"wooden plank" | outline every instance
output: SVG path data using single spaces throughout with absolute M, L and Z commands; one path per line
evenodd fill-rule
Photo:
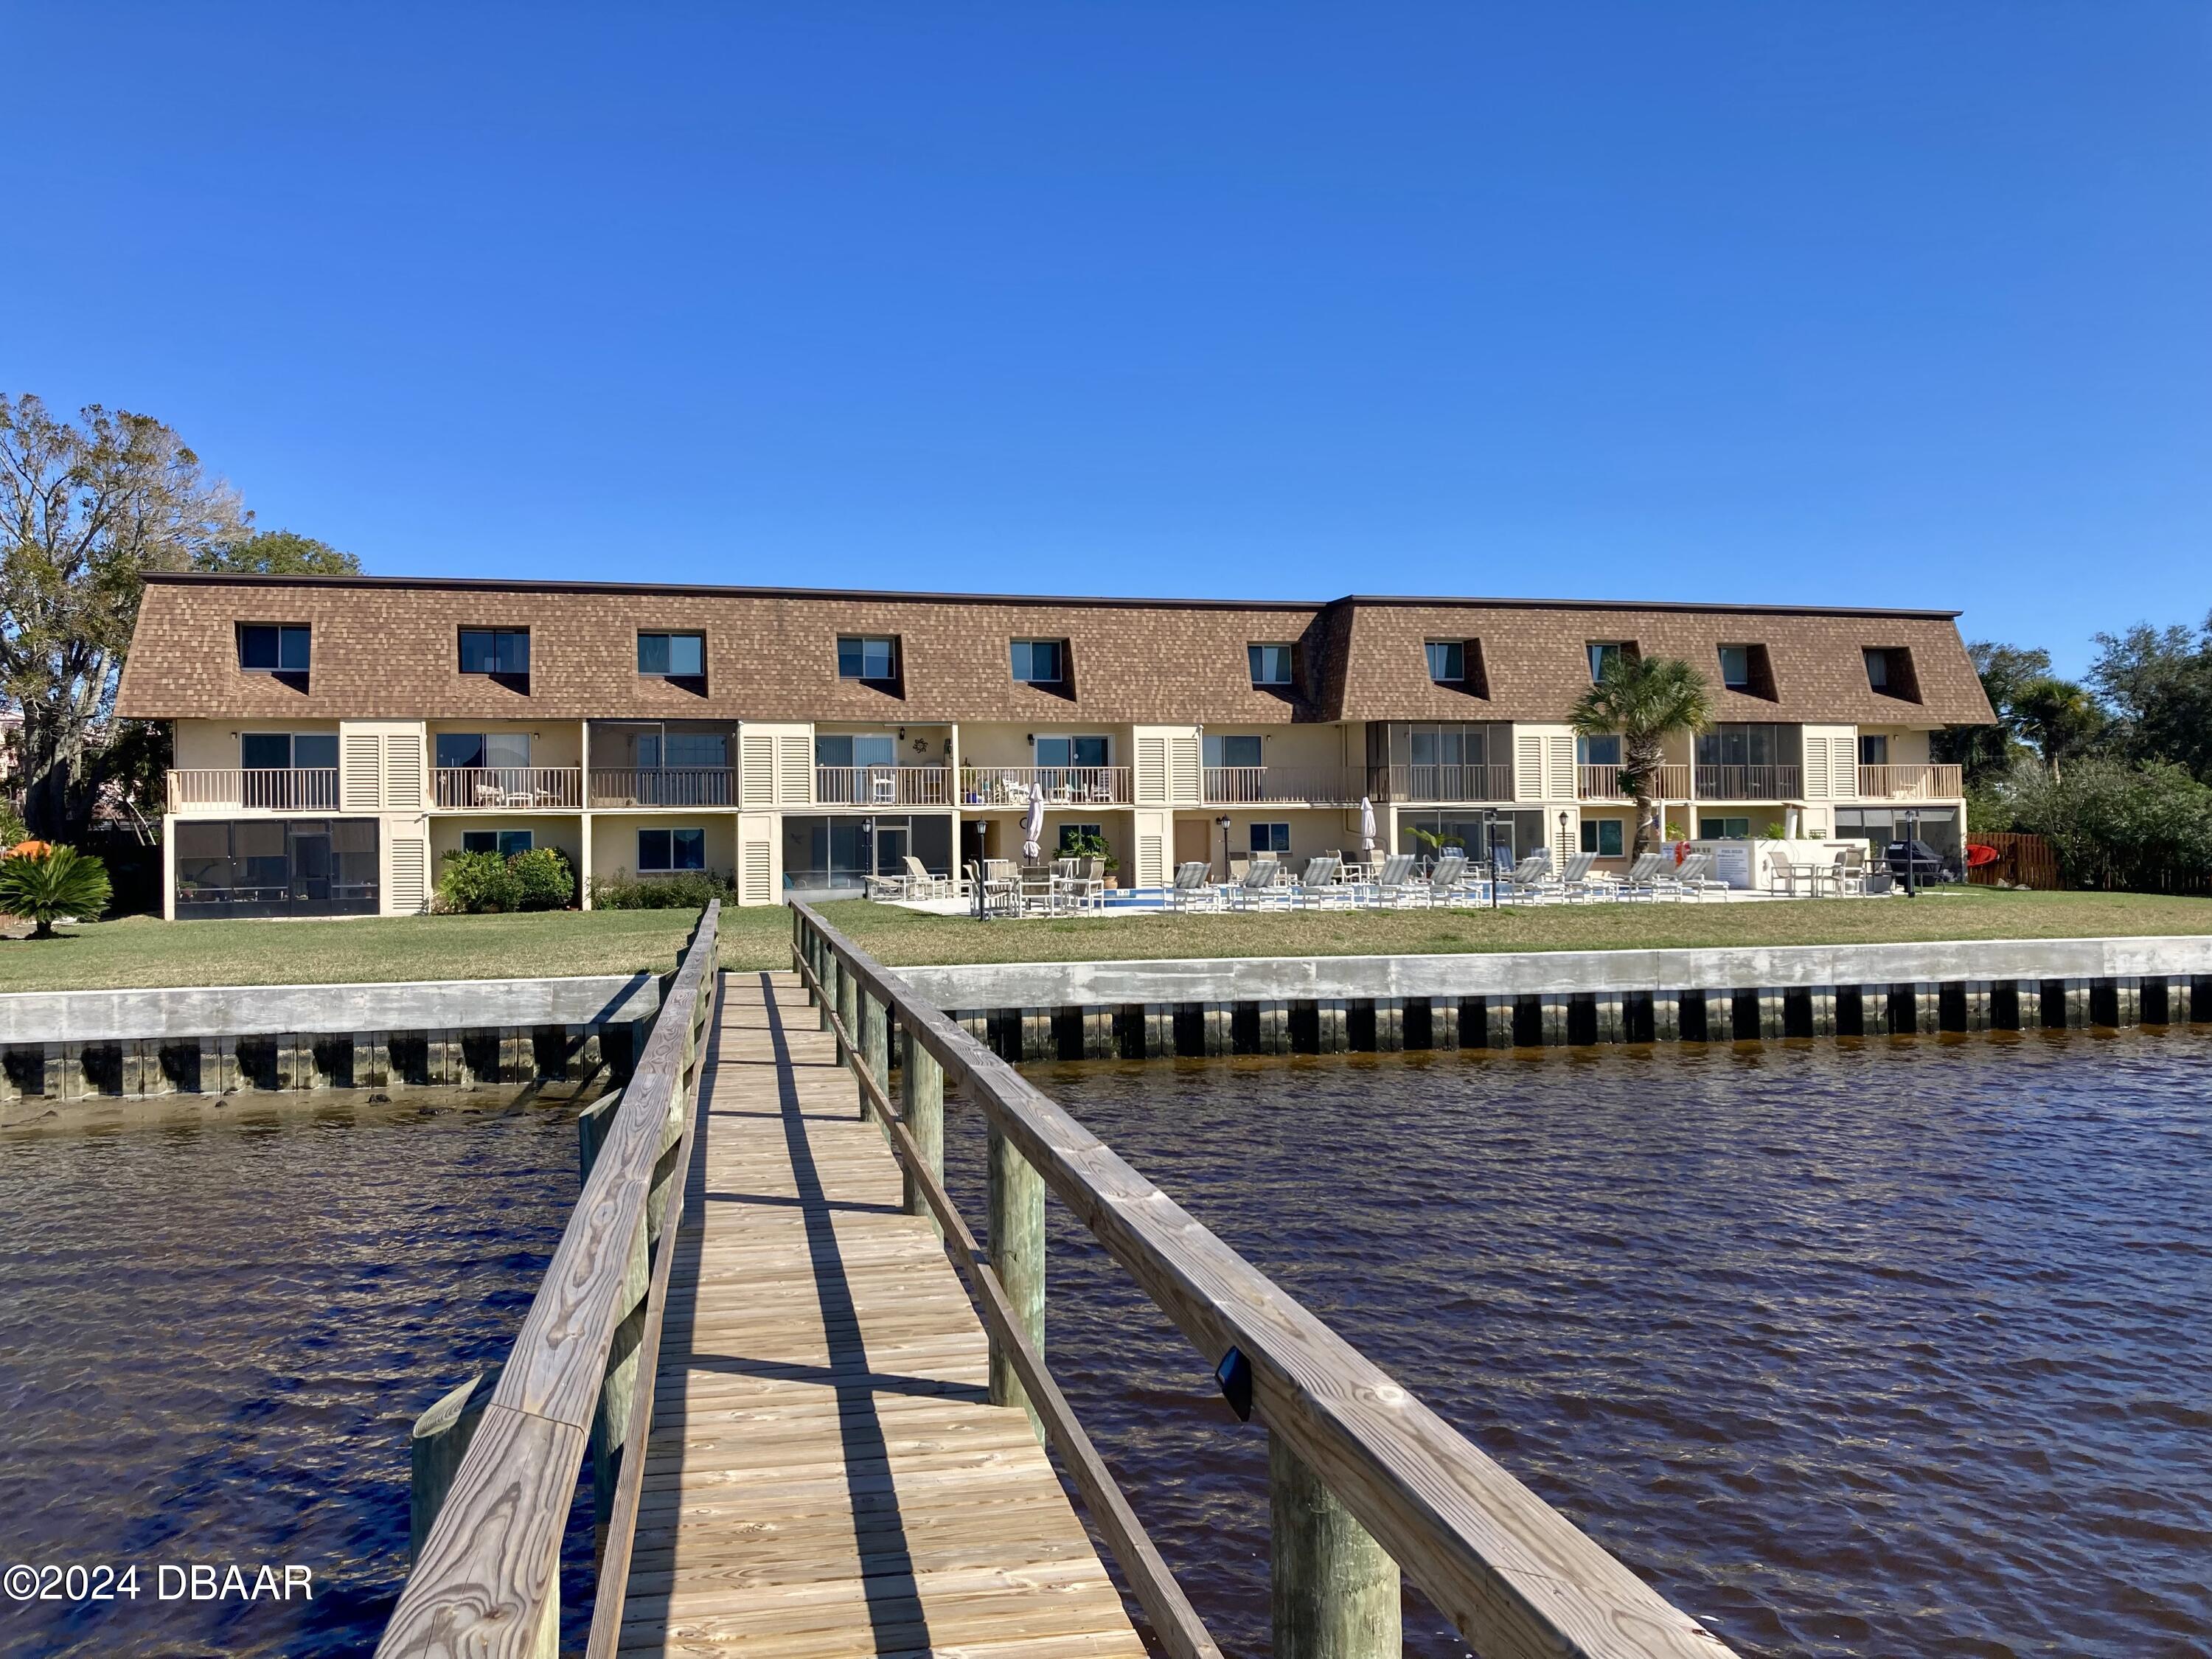
M 871 961 L 804 906 L 862 992 L 881 997 L 963 1091 L 1212 1364 L 1237 1346 L 1252 1364 L 1255 1409 L 1486 1659 L 1574 1655 L 1595 1659 L 1712 1659 L 1729 1651 L 1717 1638 L 1672 1605 L 1227 1246 L 894 973 Z
M 672 1242 L 664 1338 L 642 1451 L 619 1639 L 623 1653 L 744 1653 L 786 1659 L 998 1648 L 1023 1658 L 1135 1659 L 1143 1652 L 1126 1611 L 1024 1415 L 988 1404 L 988 1344 L 930 1216 L 908 1213 L 908 1191 L 880 1127 L 854 1115 L 854 1078 L 832 1062 L 841 1033 L 817 1030 L 805 995 L 787 975 L 727 980 L 690 1198 Z

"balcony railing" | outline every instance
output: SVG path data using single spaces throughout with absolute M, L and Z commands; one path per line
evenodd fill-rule
M 1510 764 L 1412 764 L 1367 769 L 1370 795 L 1399 802 L 1508 802 L 1514 798 L 1514 768 Z
M 582 779 L 580 767 L 439 768 L 434 773 L 434 803 L 443 810 L 530 811 L 577 810 L 581 805 Z
M 588 774 L 589 802 L 592 807 L 727 807 L 736 804 L 734 773 L 730 768 L 697 768 L 632 769 L 592 768 Z
M 1132 799 L 1130 768 L 1109 767 L 963 767 L 960 778 L 960 805 L 971 807 L 1025 806 L 1038 794 L 1050 805 L 1127 805 Z
M 1624 769 L 1618 765 L 1583 765 L 1578 766 L 1578 797 L 1584 799 L 1623 800 L 1633 799 L 1620 778 Z M 1653 799 L 1688 800 L 1691 784 L 1691 767 L 1683 764 L 1662 764 L 1650 781 Z
M 167 775 L 168 807 L 173 813 L 211 807 L 246 810 L 333 811 L 339 806 L 338 770 L 334 769 L 187 769 L 170 770 Z
M 1858 787 L 1861 798 L 1905 800 L 1954 799 L 1963 794 L 1962 769 L 1958 764 L 1929 764 L 1863 765 L 1858 768 Z
M 950 769 L 946 767 L 858 766 L 854 767 L 816 767 L 816 799 L 818 804 L 849 805 L 950 805 Z
M 1796 765 L 1699 765 L 1694 768 L 1695 798 L 1700 800 L 1757 800 L 1796 799 L 1802 793 L 1802 769 Z
M 1287 803 L 1354 805 L 1366 791 L 1366 773 L 1336 767 L 1310 768 L 1262 766 L 1204 767 L 1202 776 L 1203 798 L 1206 804 L 1228 805 Z

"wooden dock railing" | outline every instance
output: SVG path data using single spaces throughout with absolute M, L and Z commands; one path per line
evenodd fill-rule
M 503 1368 L 457 1388 L 417 1421 L 414 1446 L 414 1565 L 376 1651 L 380 1659 L 550 1659 L 559 1650 L 559 1551 L 584 1461 L 590 1456 L 602 1545 L 587 1655 L 598 1659 L 616 1652 L 645 1459 L 623 1453 L 646 1442 L 671 1260 L 667 1242 L 680 1207 L 714 997 L 719 904 L 709 904 L 693 934 L 628 1085 L 579 1120 L 584 1181 L 575 1208 Z
M 906 1176 L 908 1212 L 934 1217 L 981 1309 L 991 1340 L 993 1401 L 1030 1407 L 1173 1659 L 1212 1659 L 1213 1645 L 1052 1382 L 1042 1361 L 1045 1189 L 1056 1194 L 1195 1346 L 1238 1410 L 1258 1417 L 1270 1432 L 1273 1650 L 1279 1659 L 1381 1659 L 1401 1651 L 1400 1578 L 1401 1569 L 1486 1659 L 1724 1659 L 1729 1649 L 1657 1593 L 1283 1291 L 897 975 L 860 951 L 807 903 L 793 902 L 793 957 L 856 1081 L 860 1112 L 878 1116 Z M 956 1085 L 984 1113 L 989 1130 L 989 1254 L 981 1251 L 942 1187 L 944 1093 Z M 899 1103 L 888 1094 L 890 1027 L 900 1036 Z

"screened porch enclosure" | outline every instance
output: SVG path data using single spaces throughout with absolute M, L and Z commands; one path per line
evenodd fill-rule
M 809 896 L 862 890 L 867 875 L 904 875 L 906 857 L 916 857 L 933 875 L 951 874 L 951 820 L 948 815 L 874 815 L 867 817 L 787 816 L 783 826 L 783 865 L 785 890 Z
M 374 915 L 380 909 L 379 824 L 374 818 L 258 818 L 228 821 L 179 821 L 174 824 L 176 878 L 174 913 L 178 919 Z

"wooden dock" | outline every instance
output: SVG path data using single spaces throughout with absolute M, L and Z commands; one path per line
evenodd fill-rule
M 703 1081 L 704 1113 L 677 1234 L 620 1643 L 622 1651 L 792 1659 L 945 1651 L 1026 1659 L 1139 1659 L 1144 1647 L 1024 1412 L 988 1404 L 987 1337 L 929 1220 L 904 1213 L 901 1174 L 879 1126 L 860 1119 L 854 1084 L 794 975 L 726 975 Z

